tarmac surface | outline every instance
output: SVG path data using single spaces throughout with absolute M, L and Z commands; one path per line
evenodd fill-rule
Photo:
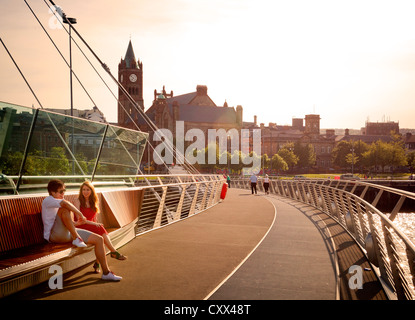
M 115 260 L 107 256 L 110 268 L 114 273 L 123 277 L 121 282 L 109 282 L 101 280 L 101 274 L 93 273 L 92 264 L 64 275 L 63 289 L 50 290 L 47 284 L 42 284 L 9 297 L 13 299 L 66 300 L 207 300 L 334 300 L 339 299 L 339 273 L 333 240 L 317 210 L 278 196 L 252 195 L 250 191 L 230 188 L 224 201 L 207 210 L 192 217 L 141 235 L 118 250 L 129 258 L 124 261 Z

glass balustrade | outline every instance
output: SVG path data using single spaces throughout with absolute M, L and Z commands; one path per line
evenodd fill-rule
M 138 174 L 140 164 L 148 138 L 149 134 L 103 123 L 96 122 L 38 109 L 0 102 L 0 195 L 30 192 L 41 187 L 45 188 L 48 181 L 53 177 L 63 178 L 67 186 L 77 185 L 86 179 L 97 181 L 123 181 L 125 176 Z

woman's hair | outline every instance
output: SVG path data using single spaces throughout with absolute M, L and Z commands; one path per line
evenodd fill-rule
M 89 202 L 90 206 L 94 211 L 98 213 L 99 212 L 98 197 L 95 191 L 95 189 L 91 182 L 90 181 L 87 181 L 83 182 L 80 188 L 78 199 L 79 199 L 81 207 L 86 207 L 86 200 L 84 196 L 83 195 L 82 190 L 84 186 L 88 187 L 91 191 L 91 194 L 89 198 Z

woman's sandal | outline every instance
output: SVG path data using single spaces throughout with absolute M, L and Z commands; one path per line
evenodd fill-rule
M 127 258 L 127 257 L 123 255 L 116 251 L 115 252 L 111 252 L 110 255 L 111 257 L 116 259 L 119 260 L 126 260 Z
M 100 266 L 98 262 L 95 262 L 93 266 L 94 270 L 95 273 L 99 273 L 100 271 Z

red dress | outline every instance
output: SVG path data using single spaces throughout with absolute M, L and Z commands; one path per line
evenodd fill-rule
M 87 224 L 81 224 L 83 225 L 79 225 L 75 228 L 77 228 L 83 229 L 100 235 L 107 234 L 109 233 L 106 230 L 103 226 L 99 226 Z M 87 220 L 91 221 L 96 222 L 96 213 L 92 208 L 88 208 L 80 207 L 80 210 Z

